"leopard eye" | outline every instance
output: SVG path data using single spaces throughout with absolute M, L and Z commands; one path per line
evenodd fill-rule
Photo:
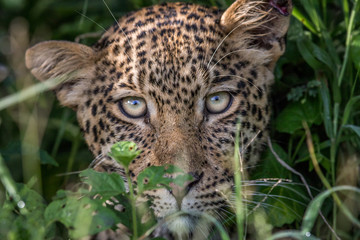
M 131 97 L 126 97 L 121 99 L 119 103 L 119 107 L 122 113 L 126 116 L 132 118 L 139 118 L 144 116 L 147 112 L 147 108 L 146 103 L 144 99 L 139 97 L 135 97 L 129 96 Z
M 232 97 L 229 92 L 217 92 L 206 97 L 206 108 L 209 113 L 214 114 L 219 114 L 225 112 L 231 106 L 232 102 Z

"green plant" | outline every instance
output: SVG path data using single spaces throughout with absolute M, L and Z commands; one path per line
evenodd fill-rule
M 359 34 L 358 27 L 360 23 L 358 13 L 360 9 L 359 1 L 303 0 L 305 1 L 294 1 L 294 8 L 293 15 L 297 20 L 293 19 L 288 37 L 288 50 L 278 67 L 285 72 L 277 71 L 279 79 L 276 84 L 280 90 L 276 90 L 278 95 L 284 88 L 288 91 L 286 104 L 280 104 L 282 109 L 276 109 L 274 139 L 281 141 L 285 140 L 276 152 L 284 153 L 282 158 L 290 166 L 296 168 L 307 167 L 308 171 L 304 173 L 315 187 L 322 191 L 326 190 L 332 192 L 332 201 L 324 201 L 322 210 L 325 216 L 317 222 L 312 222 L 316 235 L 326 239 L 337 238 L 351 239 L 359 234 L 359 228 L 355 227 L 351 232 L 345 233 L 341 228 L 336 227 L 345 219 L 341 216 L 348 206 L 354 210 L 351 204 L 345 205 L 345 197 L 333 192 L 332 189 L 339 184 L 349 184 L 357 187 L 357 182 L 342 176 L 352 174 L 352 170 L 344 166 L 353 158 L 357 159 L 352 166 L 356 169 L 359 165 L 359 155 L 355 152 L 360 149 L 359 120 L 358 113 L 360 96 L 359 85 Z M 357 214 L 356 210 L 353 216 L 349 216 L 352 224 L 357 227 Z M 320 231 L 324 221 L 329 221 L 326 231 Z
M 25 185 L 15 185 L 1 159 L 0 171 L 3 170 L 1 179 L 9 195 L 1 209 L 0 235 L 2 239 L 51 239 L 56 232 L 56 221 L 61 223 L 67 228 L 70 238 L 78 238 L 95 234 L 110 228 L 117 229 L 116 224 L 121 224 L 125 227 L 124 234 L 128 234 L 133 239 L 144 238 L 155 228 L 156 222 L 151 212 L 148 212 L 147 201 L 141 202 L 138 198 L 146 191 L 161 188 L 170 188 L 169 184 L 173 183 L 181 186 L 192 178 L 190 175 L 184 174 L 182 170 L 173 166 L 154 166 L 147 168 L 138 175 L 135 186 L 134 187 L 128 169 L 129 164 L 140 152 L 135 144 L 131 142 L 122 142 L 114 144 L 109 154 L 125 168 L 125 176 L 114 173 L 100 173 L 90 169 L 85 170 L 80 173 L 83 185 L 75 191 L 59 190 L 53 201 L 47 206 L 40 195 Z M 178 175 L 174 178 L 165 177 L 174 173 Z M 124 183 L 123 177 L 127 179 Z

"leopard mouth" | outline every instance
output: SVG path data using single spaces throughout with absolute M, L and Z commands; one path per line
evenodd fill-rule
M 191 233 L 193 232 L 196 220 L 192 217 L 189 215 L 183 215 L 176 217 L 173 219 L 171 219 L 166 223 L 167 227 L 171 233 L 176 234 L 178 238 L 189 237 L 190 237 Z
M 182 212 L 179 212 L 172 215 L 162 219 L 163 223 L 153 232 L 153 237 L 162 237 L 168 239 L 182 240 L 197 239 L 195 240 L 209 239 L 209 234 L 210 236 L 212 230 L 212 226 L 211 222 L 204 218 L 200 216 Z

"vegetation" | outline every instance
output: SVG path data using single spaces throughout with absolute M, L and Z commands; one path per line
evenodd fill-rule
M 360 171 L 360 89 L 359 85 L 360 57 L 360 4 L 358 0 L 294 0 L 295 7 L 287 41 L 287 51 L 277 65 L 275 72 L 276 80 L 273 90 L 273 116 L 269 149 L 264 152 L 262 162 L 248 180 L 242 178 L 242 189 L 255 185 L 256 191 L 251 202 L 241 201 L 236 201 L 235 208 L 237 214 L 228 216 L 218 227 L 237 221 L 239 231 L 244 233 L 253 229 L 258 239 L 274 239 L 279 236 L 310 237 L 325 239 L 360 239 L 359 205 L 355 199 L 359 199 Z M 24 63 L 24 53 L 28 46 L 41 40 L 56 39 L 79 40 L 86 44 L 93 44 L 101 32 L 114 21 L 112 14 L 118 17 L 132 10 L 162 2 L 158 0 L 110 0 L 104 1 L 0 0 L 0 154 L 0 239 L 38 239 L 70 236 L 75 238 L 102 230 L 118 222 L 127 223 L 135 237 L 145 234 L 144 230 L 151 230 L 155 223 L 150 220 L 148 225 L 137 228 L 139 221 L 129 222 L 134 212 L 134 197 L 124 191 L 122 179 L 114 174 L 100 174 L 90 170 L 82 171 L 78 180 L 79 171 L 87 168 L 92 158 L 84 143 L 73 112 L 58 105 L 52 93 L 44 90 L 51 88 L 59 79 L 53 79 L 45 85 L 39 85 L 26 69 Z M 122 215 L 102 206 L 103 202 L 115 196 L 128 207 Z M 224 8 L 231 4 L 231 0 L 192 1 Z M 80 180 L 85 185 L 74 192 L 59 190 Z M 144 174 L 150 174 L 157 170 L 162 177 L 164 172 L 180 170 L 169 167 L 146 170 Z M 91 216 L 94 211 L 98 213 L 91 223 L 78 222 L 80 217 Z M 272 228 L 290 229 L 272 235 Z M 161 182 L 160 178 L 150 183 L 154 186 Z M 89 200 L 99 193 L 102 199 Z M 242 202 L 248 206 L 245 211 L 241 206 Z M 85 197 L 77 201 L 79 194 Z

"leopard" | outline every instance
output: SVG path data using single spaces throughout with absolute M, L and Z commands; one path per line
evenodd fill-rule
M 226 10 L 190 3 L 170 2 L 147 7 L 127 14 L 116 21 L 93 46 L 67 41 L 50 40 L 38 43 L 27 50 L 25 58 L 26 66 L 39 81 L 61 77 L 64 79 L 53 90 L 62 105 L 73 109 L 87 144 L 95 159 L 90 166 L 97 171 L 124 174 L 124 168 L 108 155 L 112 145 L 120 141 L 131 141 L 136 143 L 141 152 L 129 165 L 130 180 L 134 182 L 141 171 L 150 166 L 176 165 L 193 178 L 182 186 L 173 185 L 171 189 L 157 189 L 147 193 L 147 197 L 152 198 L 151 208 L 159 221 L 176 212 L 190 213 L 180 215 L 155 230 L 153 235 L 173 239 L 200 239 L 199 231 L 206 237 L 206 228 L 197 227 L 198 219 L 191 214 L 209 213 L 216 217 L 223 207 L 229 206 L 230 200 L 234 195 L 234 150 L 241 152 L 243 169 L 252 169 L 261 159 L 261 153 L 266 147 L 271 112 L 270 99 L 271 87 L 274 81 L 274 70 L 276 63 L 285 50 L 286 37 L 292 9 L 292 0 L 235 0 Z M 117 232 L 102 238 L 124 239 Z M 238 135 L 241 142 L 238 147 L 235 142 Z

